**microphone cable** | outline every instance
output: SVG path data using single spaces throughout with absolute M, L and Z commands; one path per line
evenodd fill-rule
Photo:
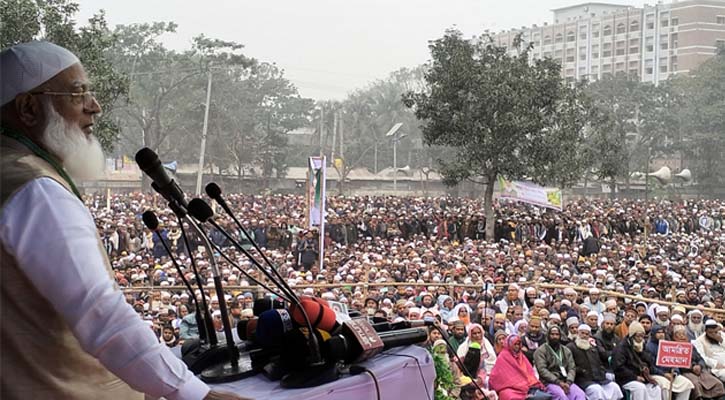
M 457 351 L 451 345 L 448 340 L 449 335 L 440 328 L 438 324 L 434 324 L 433 327 L 440 332 L 447 347 L 451 351 L 454 356 L 457 363 L 461 370 L 466 376 L 470 377 L 474 376 L 470 372 L 466 367 L 463 362 L 457 355 Z M 489 400 L 482 388 L 478 384 L 474 378 L 472 378 L 472 382 L 478 391 L 483 395 L 484 399 Z
M 357 364 L 349 366 L 349 371 L 352 376 L 358 375 L 364 372 L 369 374 L 372 378 L 376 389 L 377 400 L 381 400 L 381 393 L 378 379 L 374 372 L 370 369 L 361 365 Z
M 423 383 L 426 393 L 427 399 L 432 400 L 430 393 L 427 386 L 427 382 L 424 376 L 421 365 L 419 361 L 416 357 L 412 355 L 399 353 L 381 352 L 380 354 L 393 356 L 404 357 L 413 359 L 416 363 Z

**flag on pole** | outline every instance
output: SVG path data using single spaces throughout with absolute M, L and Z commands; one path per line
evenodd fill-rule
M 326 158 L 324 157 L 310 157 L 308 171 L 308 224 L 310 229 L 315 228 L 319 228 L 319 268 L 323 269 L 324 251 L 325 225 L 326 184 Z

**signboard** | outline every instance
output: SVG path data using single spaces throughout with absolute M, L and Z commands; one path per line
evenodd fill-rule
M 691 368 L 692 352 L 693 345 L 688 342 L 677 342 L 660 340 L 659 343 L 657 355 L 656 365 L 660 367 L 671 368 Z
M 503 177 L 499 177 L 499 184 L 501 192 L 498 197 L 501 199 L 509 199 L 560 211 L 562 211 L 563 203 L 561 190 L 556 188 L 546 188 L 529 182 L 515 181 L 506 181 Z

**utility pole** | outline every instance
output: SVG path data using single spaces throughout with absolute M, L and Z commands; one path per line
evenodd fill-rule
M 320 148 L 319 155 L 321 157 L 324 155 L 323 150 L 324 145 L 323 141 L 324 131 L 324 108 L 322 105 L 320 108 L 320 115 L 319 136 L 319 144 Z
M 330 158 L 333 166 L 334 166 L 335 158 L 336 140 L 337 136 L 338 122 L 338 112 L 336 111 L 333 116 L 332 148 Z
M 207 73 L 208 78 L 205 110 L 201 143 L 200 150 L 200 155 L 198 167 L 196 187 L 195 193 L 197 196 L 201 193 L 201 189 L 203 172 L 205 153 L 206 142 L 208 125 L 208 119 L 210 106 L 210 102 L 212 83 L 212 72 L 210 67 Z
M 340 138 L 340 156 L 339 156 L 342 161 L 341 165 L 341 169 L 342 170 L 338 171 L 340 179 L 339 186 L 339 194 L 341 195 L 343 194 L 344 176 L 344 172 L 346 168 L 346 161 L 344 157 L 344 146 L 343 123 L 344 119 L 341 116 L 339 120 L 339 126 L 338 126 Z

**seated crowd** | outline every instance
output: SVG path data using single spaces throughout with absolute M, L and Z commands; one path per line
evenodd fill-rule
M 664 399 L 717 399 L 725 396 L 725 346 L 722 333 L 725 262 L 725 203 L 717 201 L 672 202 L 612 201 L 572 201 L 560 212 L 511 203 L 497 203 L 493 237 L 487 237 L 481 201 L 461 198 L 365 197 L 330 197 L 321 264 L 318 232 L 304 229 L 304 198 L 300 196 L 253 196 L 230 195 L 227 200 L 247 231 L 291 285 L 302 294 L 313 295 L 344 304 L 377 320 L 437 318 L 449 333 L 447 341 L 433 329 L 427 346 L 444 361 L 452 379 L 436 385 L 449 398 L 476 398 L 478 384 L 489 399 L 519 399 Z M 219 331 L 219 301 L 226 301 L 235 322 L 252 316 L 252 302 L 267 293 L 250 285 L 250 276 L 264 281 L 262 274 L 215 229 L 208 230 L 212 241 L 239 265 L 219 261 L 226 291 L 224 300 L 212 294 L 211 272 L 199 238 L 191 233 L 186 247 L 178 223 L 157 197 L 135 194 L 87 198 L 119 283 L 129 301 L 170 347 L 198 335 L 193 304 L 181 284 L 180 273 L 195 285 L 190 261 L 195 260 Z M 685 370 L 660 369 L 655 363 L 657 345 L 661 339 L 694 343 L 692 365 Z M 142 226 L 140 214 L 153 208 L 161 218 L 160 239 Z M 252 243 L 227 216 L 218 215 L 215 219 L 249 250 Z M 178 272 L 163 249 L 162 240 L 177 256 L 182 268 Z M 306 287 L 313 284 L 328 285 L 323 289 Z

